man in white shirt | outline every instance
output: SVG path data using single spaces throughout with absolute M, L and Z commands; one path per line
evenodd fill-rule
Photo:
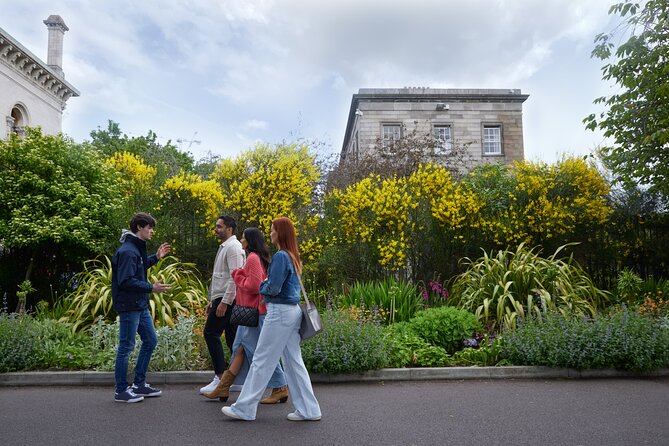
M 227 216 L 220 216 L 216 222 L 214 230 L 217 237 L 221 242 L 216 257 L 209 292 L 209 303 L 206 309 L 207 318 L 203 332 L 206 343 L 214 366 L 215 376 L 210 384 L 200 389 L 201 394 L 213 391 L 218 384 L 227 366 L 220 338 L 224 331 L 226 343 L 231 352 L 237 327 L 229 323 L 231 313 L 236 293 L 236 288 L 230 272 L 243 266 L 245 255 L 241 245 L 235 236 L 236 224 L 234 218 Z

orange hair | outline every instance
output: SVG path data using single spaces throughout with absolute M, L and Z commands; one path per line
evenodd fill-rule
M 298 273 L 301 273 L 302 269 L 298 248 L 296 234 L 293 222 L 288 217 L 278 217 L 272 223 L 273 226 L 277 235 L 277 244 L 279 248 L 285 251 L 289 254 Z

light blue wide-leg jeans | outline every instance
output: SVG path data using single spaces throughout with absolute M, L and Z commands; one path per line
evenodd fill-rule
M 267 303 L 267 314 L 260 335 L 251 366 L 241 392 L 237 400 L 231 407 L 232 411 L 243 419 L 252 420 L 256 419 L 257 407 L 267 385 L 280 359 L 283 363 L 286 380 L 289 388 L 290 396 L 297 414 L 305 418 L 317 418 L 321 416 L 320 407 L 315 397 L 308 372 L 302 359 L 300 344 L 299 328 L 301 320 L 301 311 L 298 305 L 288 305 Z
M 255 327 L 238 326 L 230 362 L 231 362 L 240 347 L 244 347 L 245 356 L 242 368 L 235 379 L 234 384 L 243 385 L 245 381 L 253 359 L 263 324 L 266 316 L 264 314 L 259 316 L 259 325 Z M 276 367 L 267 386 L 269 388 L 279 388 L 287 385 L 283 369 L 279 362 Z

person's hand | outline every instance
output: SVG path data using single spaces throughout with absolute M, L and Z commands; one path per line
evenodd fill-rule
M 210 311 L 211 311 L 212 306 L 212 302 L 209 302 L 205 309 L 205 313 L 208 317 Z
M 170 284 L 164 284 L 160 282 L 157 282 L 153 284 L 153 286 L 152 291 L 156 293 L 162 293 L 162 292 L 170 290 L 173 286 Z
M 220 302 L 216 309 L 216 316 L 219 317 L 223 317 L 224 315 L 227 310 L 228 305 L 226 303 Z
M 171 248 L 169 244 L 165 242 L 160 245 L 156 253 L 156 256 L 159 260 L 163 258 L 170 252 Z

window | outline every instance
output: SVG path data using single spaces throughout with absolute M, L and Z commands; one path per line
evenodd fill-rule
M 501 132 L 501 126 L 497 125 L 483 125 L 483 151 L 484 155 L 502 155 Z
M 401 133 L 401 126 L 398 124 L 383 124 L 382 129 L 382 136 L 384 148 L 390 146 L 400 139 Z
M 353 150 L 356 162 L 357 161 L 359 157 L 359 138 L 358 131 L 356 131 L 354 136 L 353 149 Z
M 10 133 L 15 133 L 20 136 L 24 136 L 25 132 L 25 127 L 27 124 L 27 113 L 24 107 L 20 104 L 16 104 L 11 111 L 11 115 L 7 117 L 7 122 L 9 129 Z
M 452 147 L 451 126 L 449 125 L 435 125 L 433 128 L 433 134 L 436 142 L 435 153 L 447 153 L 451 151 Z

